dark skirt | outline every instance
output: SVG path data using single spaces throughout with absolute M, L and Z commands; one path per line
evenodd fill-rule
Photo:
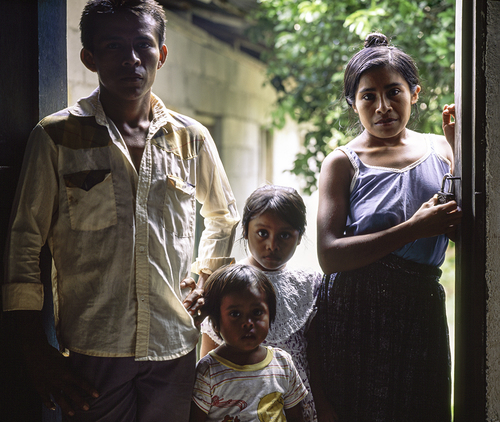
M 317 336 L 324 358 L 322 364 L 323 388 L 339 418 L 339 422 L 395 422 L 402 421 L 449 422 L 451 418 L 451 369 L 444 289 L 438 281 L 442 271 L 437 268 L 411 262 L 390 254 L 381 260 L 356 270 L 325 276 L 318 296 Z

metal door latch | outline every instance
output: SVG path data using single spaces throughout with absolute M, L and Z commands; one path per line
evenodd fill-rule
M 453 181 L 461 178 L 457 176 L 455 177 L 448 173 L 444 175 L 442 182 L 441 189 L 437 194 L 438 196 L 438 204 L 444 204 L 451 201 L 455 200 L 455 192 L 454 194 L 455 189 Z M 448 191 L 445 191 L 447 179 L 450 181 Z

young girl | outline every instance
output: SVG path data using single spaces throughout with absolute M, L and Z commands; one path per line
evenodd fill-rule
M 270 185 L 265 185 L 255 190 L 248 198 L 244 208 L 242 220 L 243 237 L 248 243 L 249 257 L 242 262 L 253 266 L 263 271 L 272 283 L 277 293 L 277 311 L 276 320 L 263 344 L 284 349 L 290 354 L 309 393 L 302 403 L 305 422 L 316 421 L 315 407 L 309 381 L 309 368 L 306 351 L 307 347 L 306 335 L 309 325 L 315 313 L 315 300 L 321 277 L 319 272 L 287 269 L 286 264 L 292 257 L 304 234 L 306 225 L 306 207 L 300 195 L 293 188 Z M 202 357 L 222 341 L 214 332 L 209 323 L 203 322 L 202 327 L 203 336 L 201 353 Z
M 322 371 L 324 392 L 340 422 L 361 421 L 450 421 L 450 365 L 448 332 L 444 305 L 445 295 L 439 279 L 448 241 L 447 237 L 460 222 L 461 212 L 454 201 L 439 206 L 435 195 L 440 189 L 443 176 L 453 170 L 453 107 L 446 106 L 443 115 L 443 126 L 449 142 L 442 136 L 417 133 L 406 128 L 413 106 L 417 102 L 420 89 L 416 66 L 408 55 L 389 44 L 383 34 L 370 34 L 365 41 L 365 48 L 353 56 L 346 68 L 344 80 L 344 94 L 347 102 L 358 115 L 364 131 L 350 143 L 333 151 L 324 161 L 320 174 L 318 220 L 318 253 L 321 266 L 326 275 L 318 298 L 317 335 L 320 349 L 324 354 Z
M 204 287 L 205 311 L 208 315 L 216 332 L 223 340 L 222 344 L 198 362 L 197 367 L 190 422 L 215 421 L 273 421 L 304 422 L 299 402 L 308 394 L 304 386 L 289 354 L 278 348 L 266 347 L 261 344 L 266 337 L 276 314 L 276 296 L 272 285 L 262 271 L 248 265 L 231 265 L 220 269 L 210 276 Z

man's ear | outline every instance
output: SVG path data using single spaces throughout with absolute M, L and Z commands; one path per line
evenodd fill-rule
M 97 72 L 97 70 L 92 52 L 87 49 L 83 48 L 82 49 L 80 53 L 80 57 L 82 62 L 85 66 L 87 68 L 91 71 L 93 72 Z
M 157 69 L 160 69 L 163 65 L 165 62 L 167 58 L 168 52 L 167 48 L 165 44 L 163 44 L 160 48 L 159 60 L 158 62 Z

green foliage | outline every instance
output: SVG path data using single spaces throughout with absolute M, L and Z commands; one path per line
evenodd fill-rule
M 297 155 L 292 172 L 303 177 L 305 194 L 316 190 L 316 181 L 322 159 L 336 146 L 348 142 L 360 129 L 355 116 L 349 112 L 346 102 L 341 98 L 344 68 L 351 56 L 361 48 L 365 37 L 369 32 L 378 31 L 388 36 L 394 45 L 402 49 L 414 58 L 420 70 L 422 90 L 420 95 L 418 115 L 412 119 L 411 128 L 424 132 L 441 133 L 441 110 L 444 105 L 454 102 L 454 0 L 306 0 L 260 0 L 260 4 L 253 17 L 255 23 L 249 35 L 269 48 L 262 58 L 268 65 L 268 79 L 277 91 L 278 97 L 274 115 L 274 126 L 278 128 L 284 126 L 286 115 L 309 128 L 305 141 L 304 149 Z

